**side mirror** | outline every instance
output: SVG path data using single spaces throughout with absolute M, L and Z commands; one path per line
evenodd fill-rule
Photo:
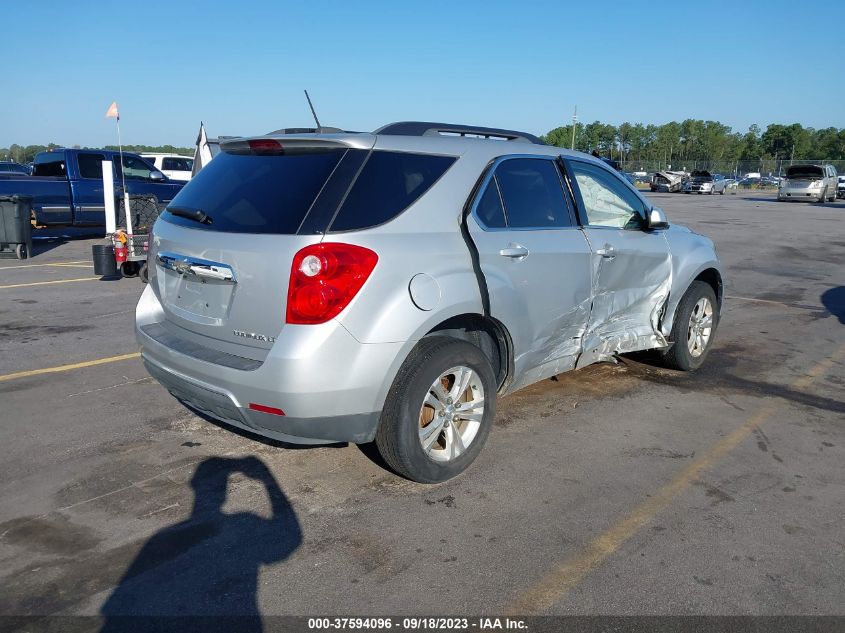
M 150 180 L 157 181 L 164 181 L 165 177 L 163 173 L 157 170 L 153 170 L 150 174 Z
M 665 229 L 669 227 L 669 223 L 667 217 L 662 209 L 658 207 L 653 207 L 648 214 L 648 229 Z

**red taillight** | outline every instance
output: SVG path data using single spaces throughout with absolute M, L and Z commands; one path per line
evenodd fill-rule
M 273 154 L 283 154 L 284 152 L 283 147 L 280 142 L 274 139 L 254 139 L 248 141 L 249 146 L 253 153 L 262 155 Z
M 378 260 L 377 254 L 369 249 L 353 245 L 338 243 L 320 243 L 303 248 L 293 258 L 287 301 L 286 323 L 291 324 L 316 324 L 323 323 L 337 316 L 351 301 L 369 277 Z

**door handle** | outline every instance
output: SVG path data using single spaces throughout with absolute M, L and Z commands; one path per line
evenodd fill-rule
M 529 255 L 529 250 L 521 245 L 511 243 L 508 247 L 500 250 L 499 253 L 502 256 L 517 259 L 523 259 Z
M 604 248 L 598 249 L 597 248 L 596 253 L 605 259 L 612 260 L 616 257 L 615 249 L 611 246 L 607 244 Z

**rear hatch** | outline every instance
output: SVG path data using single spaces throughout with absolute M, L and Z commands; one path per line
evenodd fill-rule
M 181 339 L 189 348 L 199 346 L 256 360 L 263 360 L 285 323 L 287 293 L 293 256 L 303 247 L 321 241 L 325 228 L 375 140 L 371 135 L 357 135 L 348 139 L 300 138 L 261 142 L 241 140 L 232 142 L 230 151 L 223 151 L 190 181 L 168 206 L 155 225 L 150 255 L 151 269 L 150 283 L 164 310 L 164 320 L 147 333 L 160 340 Z

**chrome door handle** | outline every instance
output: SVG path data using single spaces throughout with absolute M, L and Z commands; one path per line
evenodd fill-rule
M 598 249 L 594 252 L 602 257 L 609 260 L 613 260 L 616 256 L 615 251 L 612 246 L 608 246 L 602 249 Z
M 498 252 L 501 256 L 518 259 L 523 259 L 529 255 L 529 250 L 521 245 L 515 244 L 510 244 L 507 248 L 503 248 Z

